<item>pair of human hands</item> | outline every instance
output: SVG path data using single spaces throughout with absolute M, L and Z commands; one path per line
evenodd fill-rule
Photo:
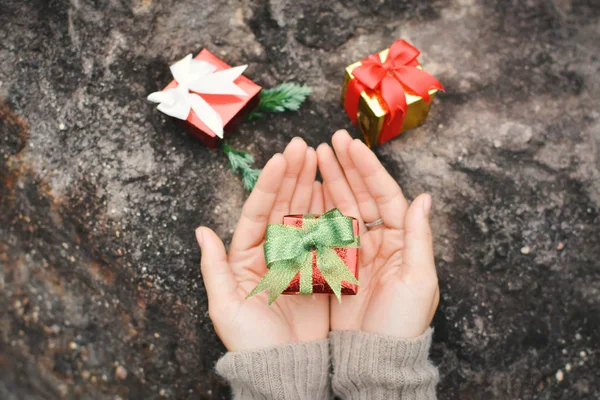
M 409 205 L 396 181 L 392 178 L 371 150 L 361 140 L 353 140 L 346 131 L 337 131 L 331 140 L 336 153 L 326 144 L 320 145 L 316 151 L 299 138 L 294 138 L 282 154 L 276 154 L 267 162 L 253 190 L 243 207 L 228 253 L 219 237 L 208 227 L 199 227 L 195 233 L 202 252 L 201 269 L 209 301 L 209 315 L 219 336 L 229 351 L 249 350 L 294 342 L 305 342 L 326 339 L 330 330 L 358 330 L 403 338 L 418 337 L 429 327 L 439 301 L 439 289 L 434 261 L 432 238 L 429 222 L 431 198 L 428 194 L 420 195 Z M 247 295 L 258 283 L 267 271 L 263 250 L 263 246 L 267 224 L 282 224 L 283 216 L 291 214 L 321 214 L 336 206 L 344 215 L 358 218 L 360 231 L 359 270 L 360 287 L 356 296 L 344 296 L 341 303 L 326 295 L 303 296 L 299 295 L 281 296 L 269 307 L 266 292 L 247 299 Z M 367 229 L 364 223 L 381 219 L 383 224 Z M 315 181 L 318 166 L 324 182 Z

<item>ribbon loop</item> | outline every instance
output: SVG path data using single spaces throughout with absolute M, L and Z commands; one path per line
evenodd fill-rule
M 345 216 L 337 209 L 333 209 L 316 218 L 308 215 L 303 217 L 303 227 L 299 228 L 292 226 L 280 224 L 268 225 L 264 247 L 266 264 L 268 271 L 259 283 L 250 293 L 248 297 L 253 296 L 265 290 L 269 290 L 269 305 L 273 302 L 286 288 L 294 277 L 300 272 L 300 294 L 312 294 L 312 252 L 317 251 L 317 267 L 336 296 L 340 301 L 342 280 L 357 284 L 357 280 L 333 249 L 340 248 L 359 247 L 358 236 L 354 236 L 353 219 Z
M 388 66 L 395 67 L 404 65 L 408 65 L 417 66 L 413 63 L 417 63 L 417 58 L 420 54 L 419 50 L 404 40 L 397 40 L 390 46 L 387 58 L 384 64 Z

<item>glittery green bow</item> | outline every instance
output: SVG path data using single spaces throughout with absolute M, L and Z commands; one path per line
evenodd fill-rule
M 316 257 L 317 267 L 339 301 L 341 301 L 341 292 L 342 280 L 358 285 L 359 282 L 333 248 L 354 248 L 359 246 L 359 237 L 354 235 L 352 218 L 345 216 L 336 208 L 323 214 L 318 218 L 312 215 L 304 215 L 302 228 L 280 224 L 272 224 L 267 226 L 266 239 L 264 246 L 265 259 L 268 271 L 259 283 L 250 293 L 248 297 L 253 296 L 265 290 L 269 290 L 269 305 L 273 303 L 277 298 L 288 286 L 299 271 L 300 273 L 300 294 L 305 295 L 312 294 L 313 286 L 312 250 L 316 250 Z

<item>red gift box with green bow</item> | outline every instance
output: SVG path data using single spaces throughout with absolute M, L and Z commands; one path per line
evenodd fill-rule
M 341 301 L 341 294 L 354 295 L 358 291 L 358 255 L 359 251 L 358 221 L 354 218 L 345 216 L 337 209 L 333 209 L 319 216 L 309 215 L 293 215 L 285 216 L 282 224 L 272 224 L 267 227 L 266 239 L 264 244 L 265 258 L 268 270 L 264 277 L 248 296 L 253 296 L 265 290 L 269 290 L 269 304 L 275 301 L 280 294 L 292 294 L 309 295 L 314 293 L 333 294 Z

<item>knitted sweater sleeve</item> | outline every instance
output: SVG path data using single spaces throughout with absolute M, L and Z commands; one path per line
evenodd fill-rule
M 306 343 L 296 343 L 256 350 L 228 353 L 217 362 L 216 371 L 231 384 L 234 400 L 277 400 L 281 399 L 304 400 L 327 400 L 331 398 L 329 369 L 330 363 L 330 351 L 333 364 L 333 375 L 331 382 L 335 395 L 344 400 L 436 400 L 435 387 L 439 379 L 437 370 L 428 359 L 432 333 L 430 329 L 421 336 L 413 339 L 402 339 L 356 331 L 331 331 L 329 340 Z
M 432 329 L 428 329 L 422 336 L 412 339 L 402 339 L 357 331 L 334 331 L 330 333 L 330 344 L 333 366 L 332 388 L 336 396 L 345 400 L 428 400 L 436 399 L 435 387 L 439 379 L 437 368 L 428 360 L 428 356 L 432 335 Z
M 229 352 L 218 361 L 216 367 L 217 373 L 226 379 L 230 383 L 234 400 L 253 400 L 257 399 L 266 400 L 327 400 L 331 398 L 329 372 L 330 361 L 329 344 L 327 340 L 307 343 L 295 343 L 255 350 L 236 352 Z

